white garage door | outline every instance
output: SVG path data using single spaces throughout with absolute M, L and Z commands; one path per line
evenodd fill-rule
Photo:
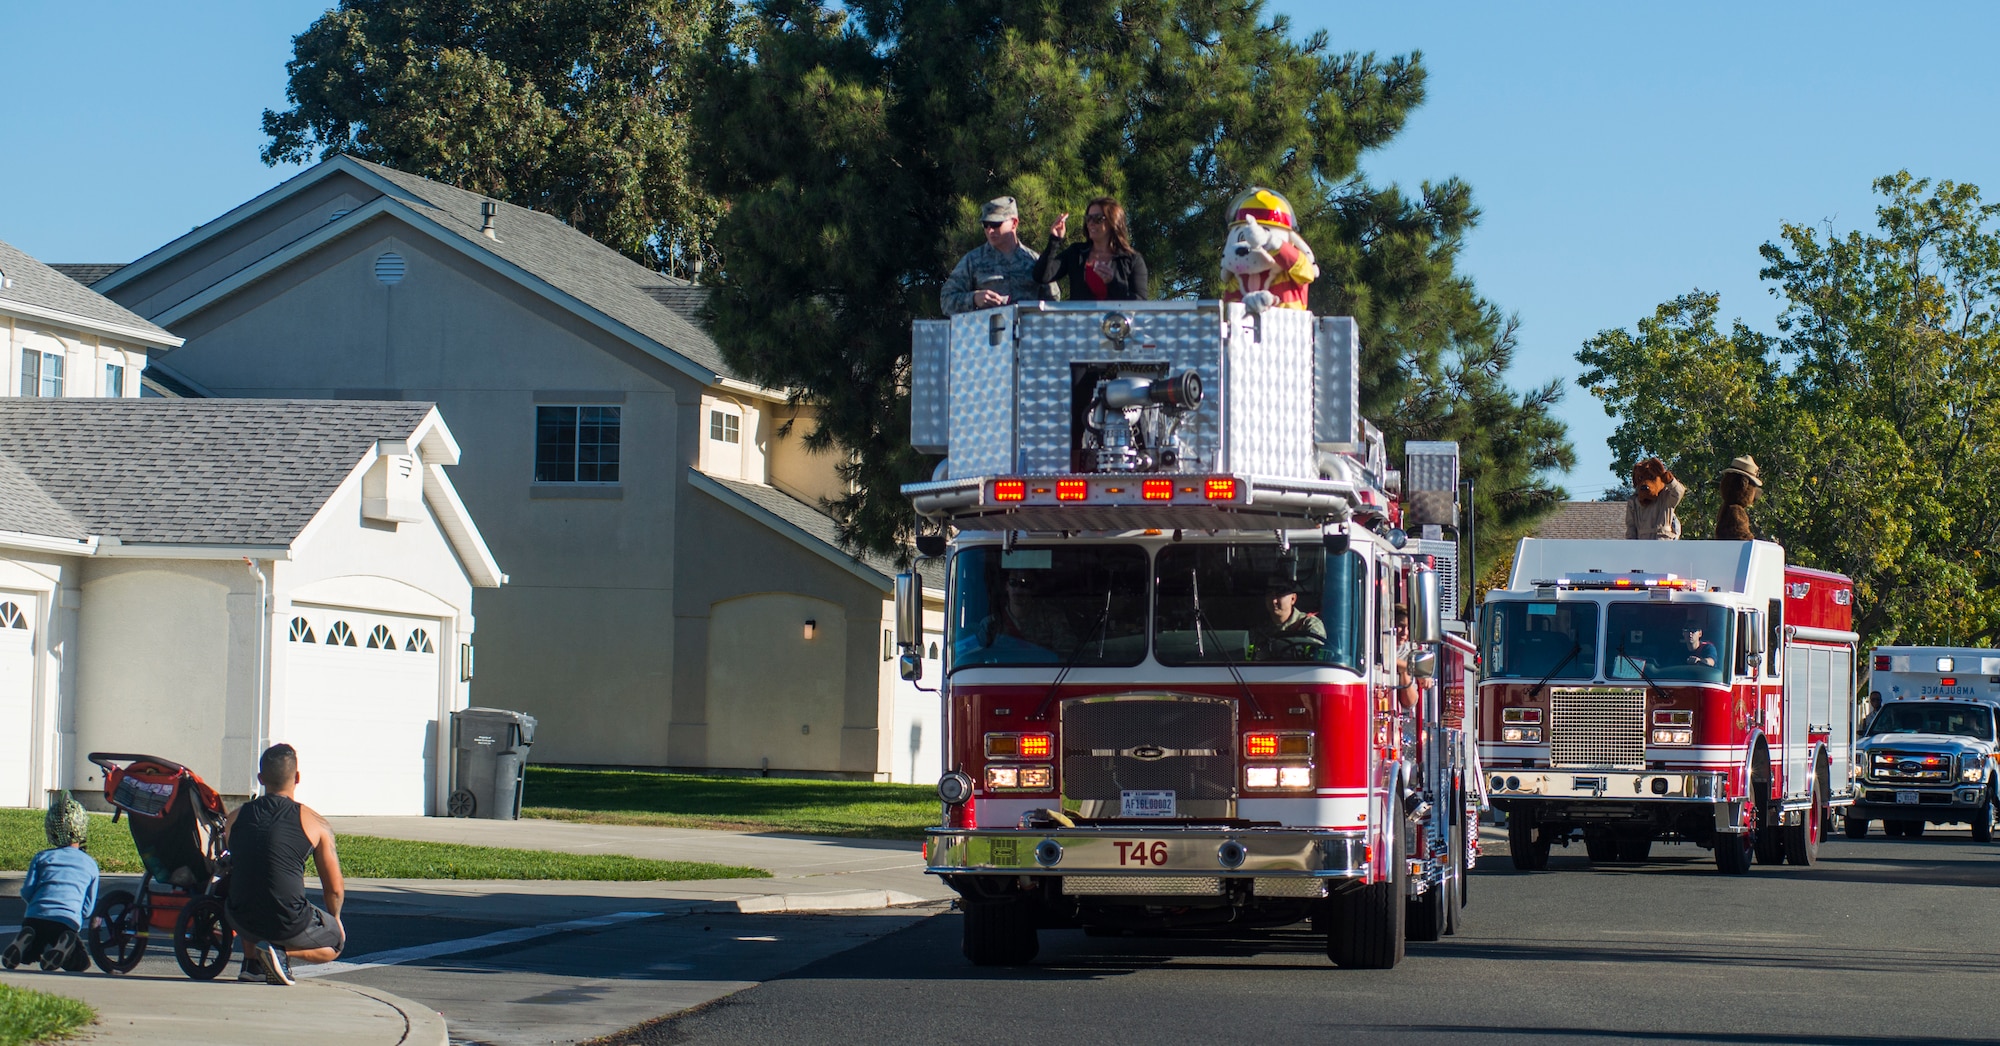
M 0 807 L 30 806 L 35 804 L 30 793 L 30 767 L 33 748 L 33 691 L 34 661 L 32 628 L 34 603 L 25 597 L 0 592 Z
M 325 814 L 425 814 L 430 796 L 440 691 L 439 626 L 436 620 L 334 608 L 297 607 L 289 628 L 285 735 L 271 740 L 291 743 L 300 755 L 299 801 Z

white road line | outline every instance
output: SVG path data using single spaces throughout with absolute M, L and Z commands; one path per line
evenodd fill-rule
M 660 911 L 622 912 L 593 918 L 515 928 L 471 938 L 443 941 L 380 952 L 322 965 L 294 967 L 296 977 L 324 977 L 473 951 L 565 933 L 605 927 L 665 915 L 661 910 Z

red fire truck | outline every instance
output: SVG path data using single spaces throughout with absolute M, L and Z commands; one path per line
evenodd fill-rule
M 1386 969 L 1400 961 L 1406 939 L 1432 940 L 1455 930 L 1478 845 L 1469 674 L 1474 648 L 1457 620 L 1457 464 L 1455 444 L 1411 444 L 1402 497 L 1379 432 L 1357 415 L 1355 324 L 1289 309 L 1247 316 L 1237 304 L 1182 301 L 1016 305 L 917 326 L 913 356 L 913 443 L 948 457 L 934 480 L 904 487 L 929 530 L 919 548 L 945 565 L 943 823 L 926 835 L 926 864 L 962 896 L 965 956 L 978 965 L 1031 962 L 1041 930 L 1072 928 L 1098 933 L 1204 926 L 1277 927 L 1309 920 L 1337 965 Z M 921 581 L 899 576 L 896 620 L 906 679 L 921 673 Z
M 1754 862 L 1811 865 L 1832 811 L 1851 804 L 1855 632 L 1851 631 L 1853 586 L 1845 576 L 1785 564 L 1783 548 L 1770 542 L 1522 540 L 1506 590 L 1489 592 L 1482 612 L 1481 753 L 1490 803 L 1506 812 L 1512 861 L 1519 870 L 1544 870 L 1552 848 L 1580 836 L 1591 861 L 1644 861 L 1655 840 L 1682 841 L 1713 849 L 1719 871 L 1740 875 Z

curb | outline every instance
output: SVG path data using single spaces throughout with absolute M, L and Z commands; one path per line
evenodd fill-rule
M 904 906 L 942 904 L 949 898 L 931 898 L 890 890 L 863 890 L 825 893 L 765 895 L 721 902 L 695 909 L 704 912 L 754 914 L 870 910 Z
M 405 1020 L 405 1031 L 397 1046 L 449 1046 L 447 1026 L 442 1015 L 428 1007 L 385 991 L 362 985 L 321 980 L 318 985 L 331 989 L 341 990 L 371 999 L 393 1009 Z

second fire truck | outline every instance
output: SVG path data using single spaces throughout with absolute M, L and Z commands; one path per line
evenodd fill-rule
M 913 367 L 914 443 L 949 458 L 936 479 L 904 490 L 938 531 L 919 545 L 946 559 L 944 706 L 947 740 L 941 824 L 925 840 L 927 865 L 962 896 L 965 954 L 977 965 L 1030 962 L 1042 931 L 1074 927 L 1095 932 L 1312 923 L 1338 966 L 1395 966 L 1408 939 L 1431 940 L 1455 930 L 1478 843 L 1468 674 L 1474 649 L 1457 622 L 1457 458 L 1452 444 L 1411 444 L 1400 495 L 1379 432 L 1358 416 L 1354 322 L 1280 308 L 1256 317 L 1221 301 L 1009 305 L 918 326 Z M 907 574 L 898 579 L 898 622 L 907 679 L 919 668 L 921 585 Z
M 1510 850 L 1516 869 L 1543 870 L 1553 847 L 1580 838 L 1592 862 L 1644 861 L 1655 841 L 1682 841 L 1713 849 L 1719 871 L 1744 874 L 1754 862 L 1811 865 L 1833 813 L 1853 800 L 1848 763 L 1853 736 L 1854 648 L 1851 581 L 1839 575 L 1785 564 L 1783 548 L 1771 542 L 1527 540 L 1521 541 L 1507 589 L 1489 592 L 1482 614 L 1481 751 L 1488 797 L 1507 814 Z

